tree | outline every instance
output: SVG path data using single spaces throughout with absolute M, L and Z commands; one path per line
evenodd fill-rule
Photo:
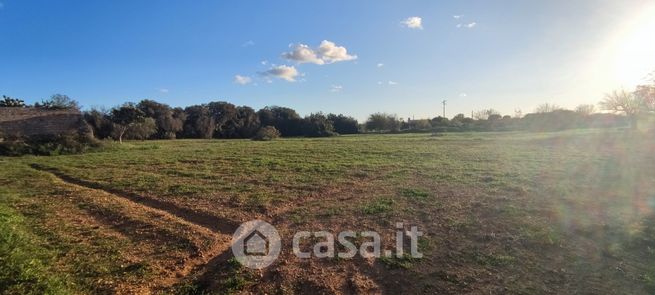
M 450 125 L 450 121 L 447 118 L 439 116 L 434 118 L 431 121 L 431 126 L 434 127 L 446 127 Z
M 337 115 L 333 114 L 328 114 L 327 118 L 330 121 L 334 128 L 334 131 L 340 134 L 355 134 L 359 133 L 359 123 L 355 118 L 342 115 L 342 114 Z
M 238 123 L 237 127 L 238 133 L 241 138 L 250 138 L 260 129 L 261 125 L 259 118 L 255 110 L 250 107 L 246 106 L 241 106 L 237 108 L 237 115 Z
M 184 109 L 180 107 L 175 107 L 177 108 L 173 108 L 173 118 L 182 122 L 182 128 L 179 129 L 176 134 L 176 138 L 181 137 L 183 137 L 184 133 L 184 123 L 186 122 L 187 116 L 187 115 Z
M 129 139 L 144 140 L 149 138 L 157 132 L 157 125 L 155 119 L 148 117 L 144 117 L 143 121 L 139 122 L 129 125 L 122 138 Z M 114 133 L 118 132 L 118 130 L 115 130 Z M 116 134 L 113 136 L 118 137 L 118 135 Z
M 499 114 L 492 114 L 488 116 L 487 120 L 492 121 L 497 121 L 502 119 L 502 116 Z
M 257 111 L 257 114 L 262 125 L 263 126 L 273 126 L 276 120 L 275 116 L 273 112 L 270 107 L 266 107 Z
M 521 126 L 526 129 L 533 131 L 555 131 L 575 128 L 580 127 L 584 119 L 581 114 L 570 110 L 561 109 L 545 113 L 534 113 L 528 114 L 521 119 Z
M 641 104 L 644 111 L 651 112 L 655 112 L 655 84 L 653 85 L 643 85 L 637 86 L 636 90 L 634 94 Z
M 258 115 L 252 108 L 245 106 L 236 107 L 235 112 L 228 121 L 223 122 L 218 135 L 222 138 L 251 138 L 259 129 L 261 125 Z
M 558 110 L 562 110 L 563 108 L 559 106 L 554 104 L 545 103 L 538 106 L 537 107 L 534 112 L 535 113 L 547 113 L 552 112 Z
M 35 106 L 36 108 L 53 109 L 68 109 L 79 110 L 80 107 L 78 102 L 65 95 L 59 94 L 54 94 L 48 100 L 44 100 L 40 103 L 36 103 Z
M 127 103 L 120 107 L 114 108 L 111 112 L 111 120 L 114 124 L 114 129 L 118 138 L 120 143 L 122 143 L 122 140 L 125 133 L 130 127 L 136 124 L 144 122 L 145 118 L 145 114 L 132 103 Z
M 229 125 L 234 125 L 234 121 L 237 114 L 237 110 L 236 106 L 227 102 L 221 101 L 219 102 L 210 102 L 207 106 L 215 124 L 213 137 L 218 138 L 227 138 L 232 137 L 228 134 L 233 131 L 234 131 L 234 127 Z
M 94 108 L 84 113 L 84 118 L 87 123 L 92 129 L 95 137 L 100 139 L 109 138 L 112 134 L 112 122 L 109 113 L 105 110 L 103 110 Z
M 376 131 L 396 131 L 400 130 L 401 123 L 395 114 L 379 113 L 371 114 L 365 124 L 367 130 Z
M 304 136 L 311 137 L 326 137 L 336 135 L 334 128 L 332 124 L 324 114 L 319 112 L 320 113 L 315 113 L 305 117 L 303 121 L 303 132 Z
M 624 90 L 614 91 L 605 95 L 604 99 L 599 103 L 600 107 L 604 110 L 611 111 L 617 113 L 622 113 L 626 115 L 629 119 L 631 123 L 631 128 L 636 129 L 637 127 L 637 116 L 643 107 L 643 102 L 635 96 L 635 94 L 628 92 Z
M 0 100 L 0 107 L 17 107 L 21 108 L 26 107 L 26 106 L 23 100 L 19 99 L 15 99 L 4 95 L 2 96 L 2 100 Z
M 463 126 L 468 124 L 466 119 L 471 120 L 471 118 L 465 118 L 467 117 L 463 114 L 461 113 L 456 115 L 450 120 L 450 122 L 451 126 L 456 127 L 463 127 Z
M 184 109 L 186 116 L 184 123 L 183 130 L 184 137 L 191 138 L 212 138 L 215 129 L 215 125 L 214 120 L 207 105 L 193 105 L 195 106 L 190 106 Z
M 262 126 L 272 126 L 279 130 L 282 136 L 301 136 L 303 133 L 302 126 L 303 120 L 295 110 L 286 107 L 268 106 L 258 111 L 258 115 Z
M 497 111 L 493 109 L 485 109 L 481 110 L 474 112 L 473 117 L 474 119 L 479 120 L 486 120 L 492 115 L 499 115 L 501 114 Z
M 153 136 L 160 139 L 172 139 L 176 138 L 176 134 L 183 129 L 184 122 L 181 117 L 176 116 L 172 108 L 166 104 L 162 104 L 152 100 L 142 100 L 137 106 L 144 114 L 147 117 L 155 119 L 156 131 Z
M 431 121 L 428 119 L 420 119 L 416 120 L 411 120 L 408 127 L 411 129 L 416 130 L 426 130 L 431 128 L 432 126 Z
M 466 118 L 464 114 L 460 113 L 456 115 L 452 118 L 451 122 L 452 121 L 457 121 L 461 122 L 462 121 Z
M 594 113 L 595 113 L 595 106 L 591 104 L 581 104 L 576 107 L 575 112 L 580 114 L 584 116 L 588 116 Z

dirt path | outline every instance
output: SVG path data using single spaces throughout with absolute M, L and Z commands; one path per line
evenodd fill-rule
M 170 222 L 179 224 L 191 229 L 199 234 L 206 235 L 213 238 L 213 243 L 201 251 L 200 255 L 190 255 L 178 269 L 167 277 L 156 279 L 161 288 L 167 288 L 180 283 L 204 277 L 206 273 L 221 267 L 232 256 L 231 249 L 231 236 L 236 227 L 235 222 L 201 212 L 183 208 L 171 203 L 113 189 L 107 189 L 99 184 L 75 178 L 65 174 L 59 170 L 32 163 L 30 167 L 36 170 L 50 174 L 58 181 L 79 191 L 86 196 L 104 195 L 121 203 L 132 212 L 145 212 L 155 216 L 161 216 L 153 223 L 162 222 Z M 116 216 L 113 221 L 107 218 L 107 214 L 102 214 L 108 227 L 120 220 L 119 224 L 130 216 Z
M 29 165 L 34 169 L 52 174 L 62 181 L 71 184 L 84 187 L 88 189 L 100 190 L 118 197 L 123 198 L 147 207 L 160 210 L 201 227 L 206 228 L 214 232 L 226 234 L 232 234 L 238 226 L 237 222 L 215 216 L 208 213 L 184 208 L 172 203 L 154 199 L 123 191 L 106 187 L 96 183 L 80 179 L 67 175 L 56 169 L 47 167 L 37 164 Z

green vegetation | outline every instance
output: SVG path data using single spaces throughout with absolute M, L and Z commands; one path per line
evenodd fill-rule
M 74 293 L 172 291 L 192 293 L 231 292 L 274 293 L 275 289 L 296 290 L 300 285 L 314 290 L 351 285 L 351 279 L 340 276 L 346 268 L 366 282 L 388 292 L 420 293 L 424 289 L 469 293 L 478 290 L 504 290 L 515 293 L 573 293 L 582 289 L 595 293 L 647 293 L 655 290 L 655 230 L 653 201 L 655 161 L 653 135 L 608 129 L 547 133 L 451 133 L 436 137 L 427 134 L 363 135 L 322 138 L 284 138 L 269 143 L 247 140 L 168 140 L 111 144 L 96 152 L 79 155 L 0 157 L 0 267 L 3 293 Z M 194 276 L 193 267 L 183 268 L 179 261 L 201 265 L 222 252 L 213 248 L 215 238 L 189 221 L 221 225 L 257 218 L 271 221 L 285 239 L 298 230 L 374 230 L 381 233 L 384 247 L 392 247 L 396 221 L 417 226 L 428 235 L 418 243 L 423 259 L 381 258 L 372 264 L 362 259 L 334 259 L 308 262 L 295 259 L 287 252 L 263 275 L 252 274 L 225 258 L 208 276 Z M 229 241 L 230 229 L 217 229 L 221 241 Z M 154 210 L 134 196 L 149 200 L 163 210 Z
M 415 260 L 412 256 L 406 253 L 404 255 L 400 257 L 394 256 L 383 256 L 378 260 L 383 264 L 388 268 L 395 269 L 399 268 L 402 269 L 408 269 L 412 267 Z
M 381 198 L 379 199 L 374 201 L 364 206 L 362 211 L 366 214 L 376 214 L 385 213 L 393 210 L 393 207 L 394 203 L 393 199 L 387 198 Z
M 65 134 L 67 135 L 47 136 L 34 136 L 11 139 L 6 141 L 0 141 L 0 156 L 18 156 L 31 154 L 36 155 L 50 156 L 68 154 L 77 154 L 101 147 L 101 142 L 82 134 Z
M 405 189 L 401 190 L 401 195 L 412 199 L 426 199 L 429 195 L 429 193 L 425 191 L 418 189 L 413 189 L 409 188 L 411 189 Z
M 263 127 L 257 132 L 253 138 L 253 140 L 262 141 L 268 141 L 273 140 L 279 138 L 281 134 L 280 133 L 275 127 L 271 126 L 266 126 L 264 127 Z
M 0 293 L 7 294 L 54 294 L 63 293 L 67 289 L 57 274 L 51 273 L 47 263 L 52 263 L 54 254 L 34 242 L 40 238 L 31 233 L 22 216 L 4 204 L 0 204 L 0 249 Z

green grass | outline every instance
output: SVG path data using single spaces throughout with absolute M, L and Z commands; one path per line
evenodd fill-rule
M 411 189 L 405 189 L 401 190 L 401 195 L 407 197 L 407 198 L 418 199 L 426 199 L 429 195 L 429 193 L 423 190 L 417 189 L 413 189 L 409 188 Z
M 392 258 L 380 260 L 388 269 L 403 269 L 411 278 L 436 272 L 435 267 L 448 267 L 448 278 L 459 272 L 460 281 L 496 282 L 494 278 L 484 276 L 491 270 L 499 271 L 506 277 L 522 277 L 516 281 L 502 283 L 512 290 L 541 290 L 543 275 L 528 265 L 547 265 L 548 269 L 575 271 L 579 278 L 603 271 L 602 291 L 645 292 L 655 290 L 655 237 L 651 220 L 655 209 L 655 160 L 653 138 L 614 130 L 583 130 L 554 133 L 462 133 L 433 137 L 428 134 L 365 135 L 312 139 L 282 139 L 272 142 L 256 142 L 248 140 L 187 140 L 128 142 L 122 145 L 110 144 L 100 150 L 86 154 L 39 157 L 0 158 L 0 216 L 1 286 L 16 293 L 69 292 L 93 293 L 94 280 L 101 278 L 144 280 L 151 274 L 150 266 L 134 262 L 121 265 L 134 241 L 112 242 L 108 238 L 94 237 L 95 245 L 77 245 L 73 232 L 93 231 L 74 224 L 58 224 L 51 219 L 66 196 L 67 186 L 53 182 L 54 178 L 29 166 L 37 164 L 105 188 L 142 195 L 232 220 L 271 216 L 282 224 L 286 233 L 307 225 L 358 230 L 383 229 L 401 220 L 423 226 L 430 235 L 429 245 L 420 243 L 426 258 L 412 260 Z M 255 285 L 258 279 L 227 275 L 224 290 L 236 291 Z M 624 274 L 617 274 L 613 262 L 597 258 L 608 253 L 626 265 Z M 566 285 L 549 284 L 553 293 L 567 293 Z M 100 259 L 103 251 L 112 255 L 111 259 Z M 79 204 L 70 211 L 89 209 Z M 482 278 L 464 278 L 473 272 Z M 65 253 L 80 255 L 73 261 Z
M 381 198 L 379 199 L 374 201 L 368 204 L 367 204 L 362 208 L 362 212 L 366 214 L 380 214 L 390 212 L 393 210 L 394 206 L 395 203 L 393 199 L 389 198 Z
M 25 223 L 25 218 L 6 204 L 0 204 L 0 293 L 7 294 L 63 294 L 67 293 L 68 288 L 58 274 L 52 273 L 49 264 L 53 262 L 55 254 L 34 242 L 40 238 L 33 235 Z M 2 195 L 7 196 L 5 190 Z
M 415 260 L 411 255 L 405 253 L 404 255 L 400 257 L 395 256 L 388 256 L 390 257 L 384 256 L 380 257 L 379 260 L 386 267 L 392 269 L 411 269 Z

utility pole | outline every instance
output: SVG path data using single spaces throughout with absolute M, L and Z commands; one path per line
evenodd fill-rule
M 444 100 L 442 101 L 443 107 L 443 118 L 446 118 L 446 102 L 448 101 Z

